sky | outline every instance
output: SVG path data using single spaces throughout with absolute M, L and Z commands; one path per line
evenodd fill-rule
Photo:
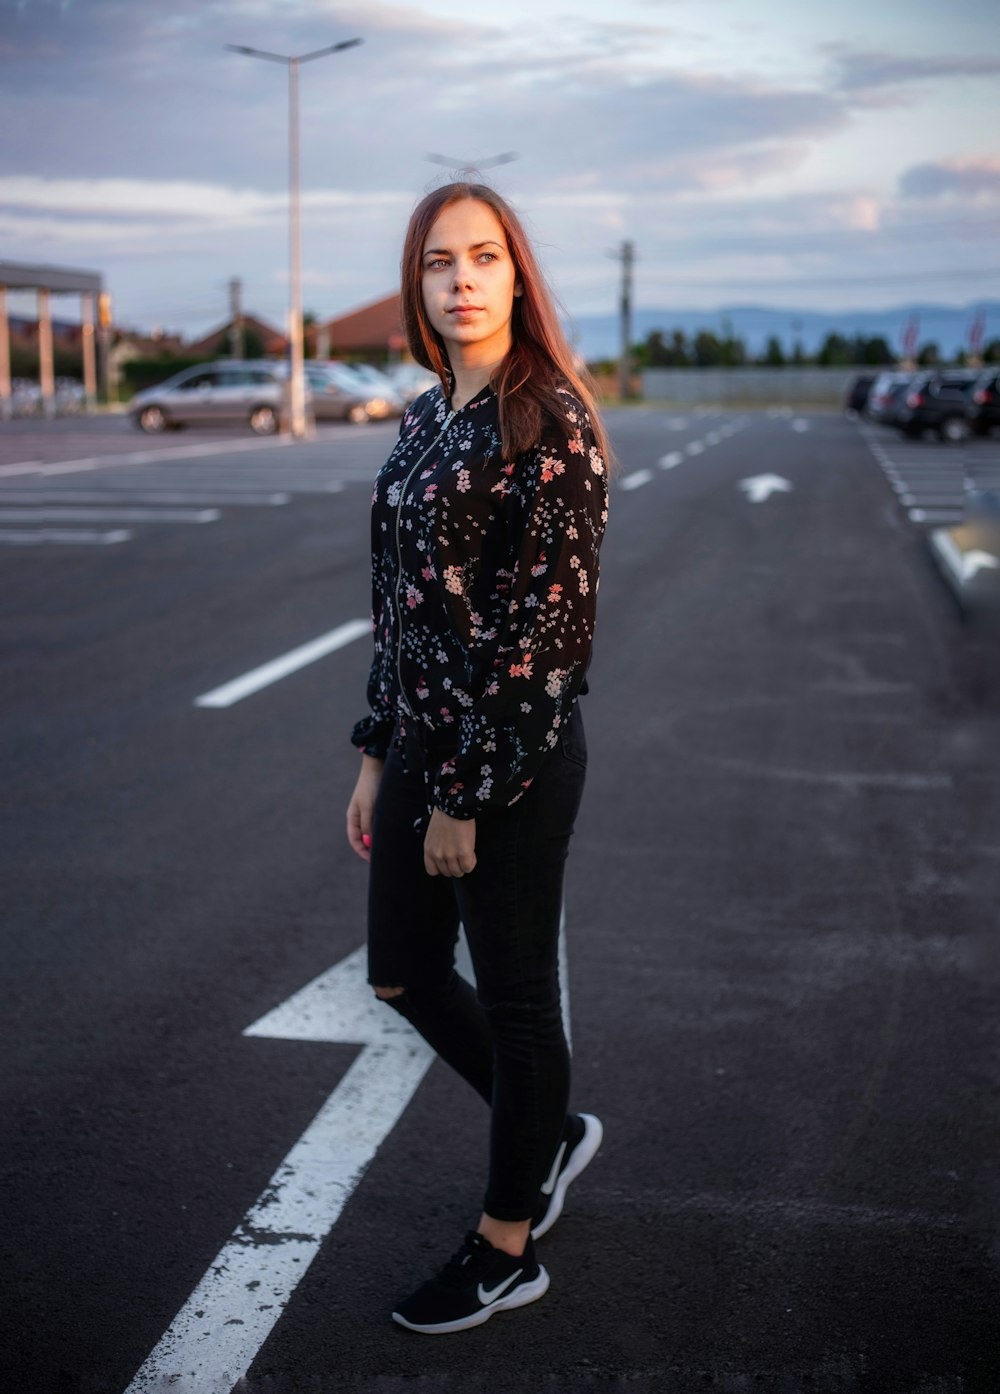
M 636 247 L 634 300 L 637 307 L 691 309 L 746 304 L 821 310 L 883 308 L 915 300 L 963 305 L 1000 295 L 1000 25 L 991 0 L 573 0 L 486 0 L 98 0 L 0 0 L 0 259 L 90 268 L 103 274 L 119 325 L 197 334 L 228 319 L 228 281 L 241 277 L 245 309 L 283 326 L 288 298 L 288 79 L 283 66 L 226 51 L 227 42 L 298 55 L 355 37 L 362 45 L 303 65 L 301 75 L 304 304 L 325 319 L 395 291 L 403 230 L 416 199 L 450 176 L 427 153 L 472 166 L 509 151 L 518 159 L 484 172 L 523 216 L 557 297 L 570 316 L 615 312 L 621 271 L 615 255 L 626 238 Z M 78 318 L 74 297 L 57 298 L 57 317 Z M 12 313 L 34 313 L 32 297 L 11 296 Z

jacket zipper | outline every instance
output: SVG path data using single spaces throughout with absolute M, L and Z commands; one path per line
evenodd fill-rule
M 400 531 L 402 507 L 413 478 L 427 457 L 442 439 L 457 412 L 451 409 L 445 419 L 439 433 L 418 459 L 409 472 L 400 494 L 396 509 L 395 532 L 397 559 L 397 578 L 395 588 L 395 601 L 397 616 L 397 649 L 396 658 L 397 678 L 400 696 L 411 718 L 416 719 L 405 693 L 403 685 L 401 669 L 401 653 L 403 620 L 400 601 L 400 593 L 402 577 L 402 560 Z

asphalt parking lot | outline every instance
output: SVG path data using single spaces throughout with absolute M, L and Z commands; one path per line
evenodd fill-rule
M 931 496 L 892 483 L 911 456 L 839 414 L 640 409 L 608 413 L 620 464 L 604 556 L 597 646 L 584 710 L 591 765 L 566 887 L 565 980 L 577 1103 L 604 1119 L 605 1143 L 543 1247 L 553 1286 L 542 1301 L 459 1336 L 430 1342 L 389 1322 L 390 1305 L 450 1254 L 479 1211 L 487 1123 L 480 1103 L 370 1003 L 357 957 L 364 933 L 365 879 L 341 832 L 356 759 L 346 736 L 362 709 L 368 661 L 368 487 L 395 434 L 393 426 L 333 427 L 299 447 L 208 432 L 147 441 L 118 419 L 0 427 L 0 638 L 5 654 L 4 977 L 8 984 L 3 1075 L 7 1335 L 0 1349 L 0 1388 L 43 1394 L 445 1392 L 625 1390 L 853 1394 L 993 1394 L 999 1389 L 995 908 L 1000 884 L 1000 686 L 992 641 L 969 631 L 925 544 Z

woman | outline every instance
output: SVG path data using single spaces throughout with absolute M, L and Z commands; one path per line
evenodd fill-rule
M 363 763 L 346 817 L 350 846 L 369 863 L 369 979 L 377 995 L 403 1016 L 480 1093 L 492 1110 L 489 1178 L 481 1221 L 442 1272 L 396 1308 L 395 1321 L 430 1334 L 462 1330 L 542 1296 L 550 1281 L 532 1245 L 556 1221 L 568 1186 L 597 1152 L 602 1125 L 590 1115 L 568 1115 L 569 1061 L 560 1010 L 558 947 L 564 861 L 584 783 L 586 748 L 577 700 L 591 653 L 600 543 L 607 515 L 606 442 L 588 392 L 576 373 L 525 233 L 511 208 L 491 188 L 463 183 L 438 188 L 419 204 L 410 221 L 402 258 L 402 313 L 411 351 L 441 382 L 407 409 L 396 447 L 375 482 L 372 513 L 374 662 L 367 691 L 371 712 L 352 732 Z M 477 979 L 476 992 L 454 970 L 454 950 L 460 922 L 465 928 Z

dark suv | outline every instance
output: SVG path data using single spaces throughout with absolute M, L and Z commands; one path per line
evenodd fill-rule
M 944 440 L 955 443 L 966 439 L 969 433 L 967 409 L 978 375 L 977 371 L 969 370 L 934 371 L 917 374 L 896 411 L 895 423 L 906 436 L 916 437 L 933 430 Z
M 914 375 L 910 372 L 890 370 L 880 372 L 871 386 L 864 407 L 864 414 L 872 420 L 881 424 L 894 424 L 897 409 Z
M 1000 370 L 995 366 L 985 370 L 977 377 L 967 405 L 967 418 L 969 427 L 973 434 L 982 436 L 989 435 L 994 428 L 1000 427 Z

